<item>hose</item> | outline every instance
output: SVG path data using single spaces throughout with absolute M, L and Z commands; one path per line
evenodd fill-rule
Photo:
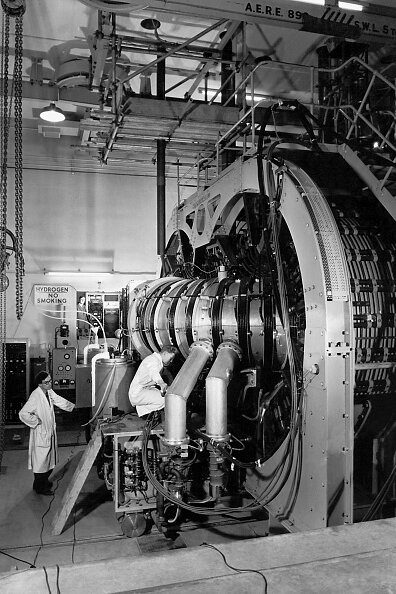
M 144 429 L 142 437 L 142 454 L 143 466 L 146 474 L 151 483 L 154 487 L 162 496 L 176 505 L 193 513 L 204 515 L 223 515 L 226 513 L 230 513 L 242 511 L 252 511 L 262 509 L 262 504 L 249 504 L 245 506 L 234 508 L 225 507 L 221 508 L 209 508 L 195 507 L 184 502 L 170 493 L 156 478 L 149 467 L 147 447 L 153 421 L 149 420 Z M 202 503 L 207 501 L 207 499 L 201 502 Z

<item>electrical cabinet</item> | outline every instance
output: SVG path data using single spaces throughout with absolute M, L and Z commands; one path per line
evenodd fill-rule
M 120 326 L 120 293 L 115 293 L 111 294 L 107 293 L 104 295 L 103 320 L 104 330 L 107 338 L 115 338 L 115 332 Z
M 116 292 L 113 293 L 86 293 L 86 299 L 87 309 L 89 322 L 94 326 L 99 326 L 98 337 L 103 338 L 102 327 L 107 338 L 115 338 L 115 330 L 120 327 L 120 293 Z
M 5 347 L 5 404 L 4 408 L 5 414 L 5 424 L 20 423 L 18 413 L 27 400 L 29 393 L 29 339 L 14 339 L 6 338 Z
M 88 316 L 88 320 L 91 325 L 95 326 L 100 328 L 98 334 L 99 337 L 104 337 L 100 326 L 103 325 L 103 294 L 99 293 L 87 293 L 86 299 Z
M 76 408 L 81 408 L 92 407 L 92 380 L 91 365 L 79 364 L 76 367 Z

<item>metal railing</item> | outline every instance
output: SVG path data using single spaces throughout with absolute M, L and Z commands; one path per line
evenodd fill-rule
M 357 144 L 361 138 L 363 129 L 370 138 L 371 146 L 387 156 L 391 161 L 396 162 L 396 85 L 384 75 L 387 66 L 382 73 L 375 70 L 358 57 L 351 57 L 339 67 L 328 69 L 282 62 L 264 61 L 257 64 L 250 71 L 239 83 L 223 106 L 231 105 L 240 107 L 241 118 L 223 134 L 216 143 L 214 154 L 203 162 L 197 170 L 196 187 L 201 186 L 203 169 L 208 168 L 212 173 L 204 176 L 204 185 L 210 183 L 214 173 L 219 174 L 222 168 L 221 161 L 222 155 L 227 151 L 234 151 L 239 157 L 256 153 L 260 118 L 258 113 L 265 107 L 281 106 L 289 101 L 296 100 L 306 108 L 312 116 L 315 130 L 320 141 L 321 125 L 326 125 L 331 116 L 334 135 L 334 143 L 339 144 L 345 143 Z M 341 87 L 344 80 L 343 74 L 352 74 L 357 69 L 364 74 L 368 82 L 363 94 L 351 103 L 344 102 L 342 92 L 328 95 L 320 104 L 318 97 L 318 84 L 320 75 L 326 76 Z M 371 111 L 370 100 L 378 82 L 385 88 L 385 92 L 391 93 L 395 107 L 393 111 L 388 109 L 381 112 L 387 119 L 386 131 L 377 124 L 375 110 Z M 293 91 L 281 93 L 277 96 L 271 95 L 256 94 L 260 76 L 268 79 L 268 72 L 282 75 L 287 78 L 289 87 L 294 87 Z M 213 104 L 226 85 L 227 80 L 214 94 L 208 103 Z M 382 178 L 381 185 L 385 184 L 395 166 L 391 165 Z M 278 132 L 275 121 L 271 131 L 277 136 Z M 306 79 L 303 88 L 299 88 L 301 77 Z

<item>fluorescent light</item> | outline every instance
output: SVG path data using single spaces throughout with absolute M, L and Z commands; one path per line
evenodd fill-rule
M 326 5 L 325 4 L 325 0 L 293 0 L 295 1 L 302 2 L 306 4 L 312 4 L 322 6 Z
M 56 106 L 54 102 L 51 102 L 50 105 L 43 109 L 40 113 L 40 118 L 46 121 L 51 122 L 60 122 L 65 120 L 65 115 L 60 108 Z
M 63 277 L 68 276 L 94 276 L 94 277 L 111 275 L 113 273 L 109 272 L 94 272 L 74 271 L 44 271 L 44 274 L 50 276 L 59 276 Z
M 352 2 L 344 2 L 340 0 L 338 2 L 338 7 L 342 9 L 347 10 L 361 11 L 363 10 L 363 6 L 359 4 L 356 4 Z M 292 0 L 295 1 L 302 2 L 306 4 L 311 4 L 321 6 L 332 6 L 332 3 L 330 3 L 326 4 L 326 0 Z
M 363 10 L 363 6 L 360 4 L 353 4 L 353 2 L 341 2 L 341 0 L 338 4 L 338 7 L 343 9 L 344 10 L 355 10 L 359 12 Z
M 255 93 L 254 98 L 254 102 L 259 101 L 267 99 L 267 100 L 271 100 L 272 99 L 268 95 Z M 209 99 L 215 95 L 218 91 L 218 89 L 207 87 L 206 90 L 207 95 Z M 252 96 L 251 94 L 248 90 L 245 95 L 246 100 L 248 101 L 252 101 Z M 205 93 L 205 88 L 203 87 L 198 87 L 198 91 L 201 95 Z
M 361 11 L 363 11 L 363 6 L 361 5 L 348 2 L 344 2 L 340 0 L 338 3 L 339 8 L 346 10 Z

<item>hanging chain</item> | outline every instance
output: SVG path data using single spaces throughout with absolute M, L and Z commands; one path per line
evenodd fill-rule
M 2 123 L 2 144 L 1 167 L 1 256 L 2 262 L 6 255 L 6 240 L 7 218 L 7 173 L 8 151 L 8 142 L 10 121 L 8 115 L 8 83 L 9 43 L 10 20 L 8 15 L 3 15 L 3 41 L 2 78 L 3 90 L 1 99 L 2 101 L 1 119 Z
M 0 185 L 1 193 L 0 220 L 0 257 L 2 265 L 2 269 L 0 273 L 4 273 L 3 267 L 7 257 L 6 248 L 7 206 L 7 157 L 9 128 L 8 107 L 8 73 L 9 51 L 9 16 L 3 13 L 2 18 L 2 45 L 1 74 L 2 90 L 0 102 L 1 112 L 1 167 L 0 171 L 1 175 Z M 0 389 L 1 411 L 0 434 L 0 466 L 4 450 L 5 436 L 5 408 L 6 384 L 6 291 L 0 291 Z
M 1 0 L 2 10 L 2 50 L 1 63 L 0 128 L 1 137 L 0 146 L 1 151 L 0 158 L 0 262 L 1 266 L 0 313 L 0 410 L 1 414 L 0 423 L 0 470 L 4 450 L 6 411 L 5 403 L 6 393 L 6 293 L 7 283 L 2 280 L 6 280 L 5 271 L 8 262 L 7 245 L 7 210 L 8 188 L 7 172 L 8 158 L 8 147 L 10 124 L 9 79 L 9 58 L 10 16 L 15 17 L 15 59 L 14 63 L 15 125 L 15 209 L 16 241 L 15 245 L 16 287 L 16 315 L 19 320 L 22 315 L 22 306 L 23 296 L 22 277 L 24 272 L 23 257 L 23 245 L 22 226 L 23 222 L 22 199 L 22 70 L 23 44 L 23 36 L 22 17 L 26 8 L 26 0 Z
M 22 134 L 22 70 L 23 48 L 23 17 L 20 15 L 16 17 L 15 26 L 15 52 L 14 75 L 14 95 L 15 131 L 15 226 L 16 248 L 15 258 L 16 276 L 16 316 L 18 320 L 22 318 L 23 312 L 23 282 L 24 270 L 23 247 L 23 158 L 22 145 L 23 141 Z

